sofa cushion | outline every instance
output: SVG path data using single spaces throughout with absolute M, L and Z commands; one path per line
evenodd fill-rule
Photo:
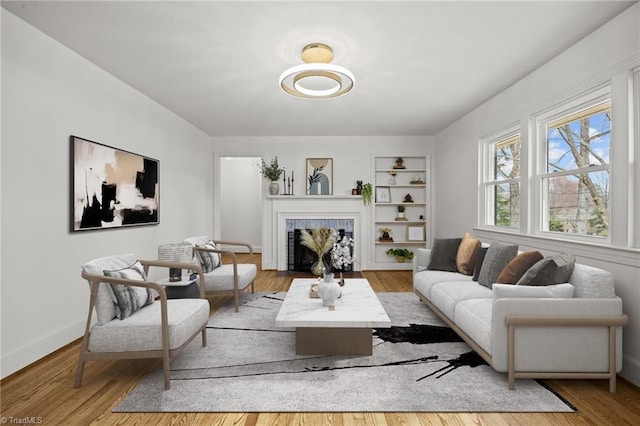
M 89 344 L 89 350 L 93 352 L 112 352 L 162 350 L 162 334 L 159 330 L 161 325 L 161 303 L 154 303 L 141 309 L 131 316 L 121 321 L 112 321 L 104 325 L 94 325 L 91 330 Z M 170 349 L 178 348 L 188 340 L 201 327 L 208 321 L 210 308 L 207 299 L 173 299 L 167 300 L 167 306 L 170 313 L 168 317 L 169 345 Z
M 138 310 L 147 305 L 153 303 L 154 299 L 153 294 L 149 288 L 137 287 L 118 284 L 111 284 L 112 292 L 114 296 L 113 301 L 116 312 L 116 317 L 122 320 L 128 317 Z M 110 277 L 140 281 L 145 281 L 146 277 L 141 263 L 137 262 L 132 265 L 116 270 L 104 270 L 104 275 Z
M 439 239 L 435 238 L 431 253 L 431 259 L 427 269 L 430 270 L 437 270 L 455 272 L 459 272 L 456 263 L 456 259 L 458 248 L 462 240 L 461 238 L 445 239 Z
M 494 298 L 491 290 L 472 281 L 457 281 L 453 282 L 439 283 L 434 285 L 431 290 L 431 302 L 451 320 L 456 322 L 455 313 L 455 308 L 457 303 L 464 300 L 487 298 Z
M 475 265 L 474 268 L 473 276 L 472 280 L 477 282 L 479 277 L 480 270 L 488 249 L 488 245 L 487 247 L 483 247 L 481 246 L 476 253 Z
M 481 241 L 475 238 L 470 233 L 465 233 L 458 248 L 456 256 L 456 264 L 458 272 L 467 275 L 471 275 L 473 274 L 477 251 L 481 246 Z
M 575 288 L 575 292 L 574 297 L 579 298 L 612 298 L 616 297 L 615 292 L 614 280 L 613 276 L 610 272 L 594 267 L 582 264 L 576 263 L 570 276 L 569 281 Z
M 575 264 L 575 257 L 571 254 L 564 254 L 546 257 L 535 264 L 517 281 L 516 285 L 545 285 L 558 284 L 568 282 Z
M 566 283 L 544 286 L 528 286 L 520 285 L 516 286 L 509 284 L 503 284 L 495 283 L 492 288 L 494 298 L 573 298 L 575 288 L 571 284 Z
M 507 264 L 495 281 L 496 283 L 509 284 L 515 284 L 524 274 L 528 270 L 536 263 L 542 259 L 543 259 L 543 255 L 537 251 L 527 251 L 519 254 Z
M 478 283 L 489 288 L 494 283 L 502 271 L 513 258 L 517 257 L 518 245 L 507 245 L 499 243 L 493 243 L 488 249 L 482 264 L 478 279 Z
M 481 299 L 475 299 L 460 301 L 456 306 L 455 311 L 456 325 L 464 331 L 468 336 L 488 353 L 492 355 L 492 309 L 493 299 L 485 298 Z
M 456 272 L 440 271 L 435 271 L 422 272 L 415 274 L 413 280 L 413 287 L 425 297 L 431 301 L 431 290 L 434 285 L 439 283 L 461 281 L 471 281 L 471 277 L 460 274 Z

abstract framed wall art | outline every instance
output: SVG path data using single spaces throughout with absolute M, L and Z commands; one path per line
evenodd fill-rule
M 154 159 L 71 135 L 70 139 L 71 151 L 71 162 L 72 206 L 71 231 L 78 231 L 127 227 L 125 226 L 153 225 L 159 223 L 159 161 Z
M 307 190 L 307 194 L 312 195 L 333 195 L 333 158 L 306 158 Z

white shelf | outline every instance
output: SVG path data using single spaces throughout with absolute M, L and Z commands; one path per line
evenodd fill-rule
M 372 265 L 373 269 L 410 269 L 413 262 L 399 263 L 384 253 L 390 248 L 407 248 L 413 251 L 417 248 L 427 247 L 427 242 L 431 237 L 431 231 L 428 225 L 430 221 L 430 195 L 429 190 L 430 170 L 429 157 L 425 155 L 377 155 L 372 155 L 373 182 L 374 188 L 384 187 L 389 188 L 391 202 L 376 202 L 374 197 L 372 204 L 373 221 L 371 233 L 373 242 Z M 424 226 L 425 241 L 406 241 L 406 226 Z M 393 242 L 377 240 L 380 236 L 379 227 L 389 227 L 392 231 Z M 408 220 L 404 221 L 394 220 L 399 205 L 405 206 Z M 398 156 L 403 158 L 405 168 L 394 168 L 395 160 Z M 408 194 L 413 198 L 414 202 L 403 202 L 404 197 Z M 419 180 L 425 183 L 409 183 Z M 389 181 L 396 181 L 395 185 Z M 424 219 L 418 220 L 421 215 Z

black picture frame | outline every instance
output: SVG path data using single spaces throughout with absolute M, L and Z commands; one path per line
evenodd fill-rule
M 70 177 L 71 194 L 70 228 L 72 232 L 92 230 L 110 229 L 134 226 L 159 224 L 159 161 L 155 159 L 76 136 L 70 135 L 71 166 Z

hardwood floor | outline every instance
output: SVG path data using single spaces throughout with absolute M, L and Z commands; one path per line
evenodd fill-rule
M 147 375 L 161 363 L 155 360 L 92 361 L 87 363 L 82 388 L 74 389 L 73 384 L 79 345 L 78 340 L 0 382 L 0 414 L 2 423 L 38 423 L 50 425 L 117 425 L 154 424 L 205 425 L 402 425 L 640 425 L 640 389 L 623 380 L 618 380 L 618 392 L 613 394 L 608 391 L 608 382 L 604 380 L 549 380 L 547 384 L 578 409 L 577 413 L 316 413 L 111 413 L 112 409 Z M 376 271 L 363 273 L 376 292 L 397 291 L 412 291 L 410 271 Z M 256 291 L 287 291 L 292 277 L 278 277 L 276 271 L 260 271 L 256 283 Z M 212 313 L 229 298 L 211 298 Z M 256 263 L 260 264 L 259 254 Z

